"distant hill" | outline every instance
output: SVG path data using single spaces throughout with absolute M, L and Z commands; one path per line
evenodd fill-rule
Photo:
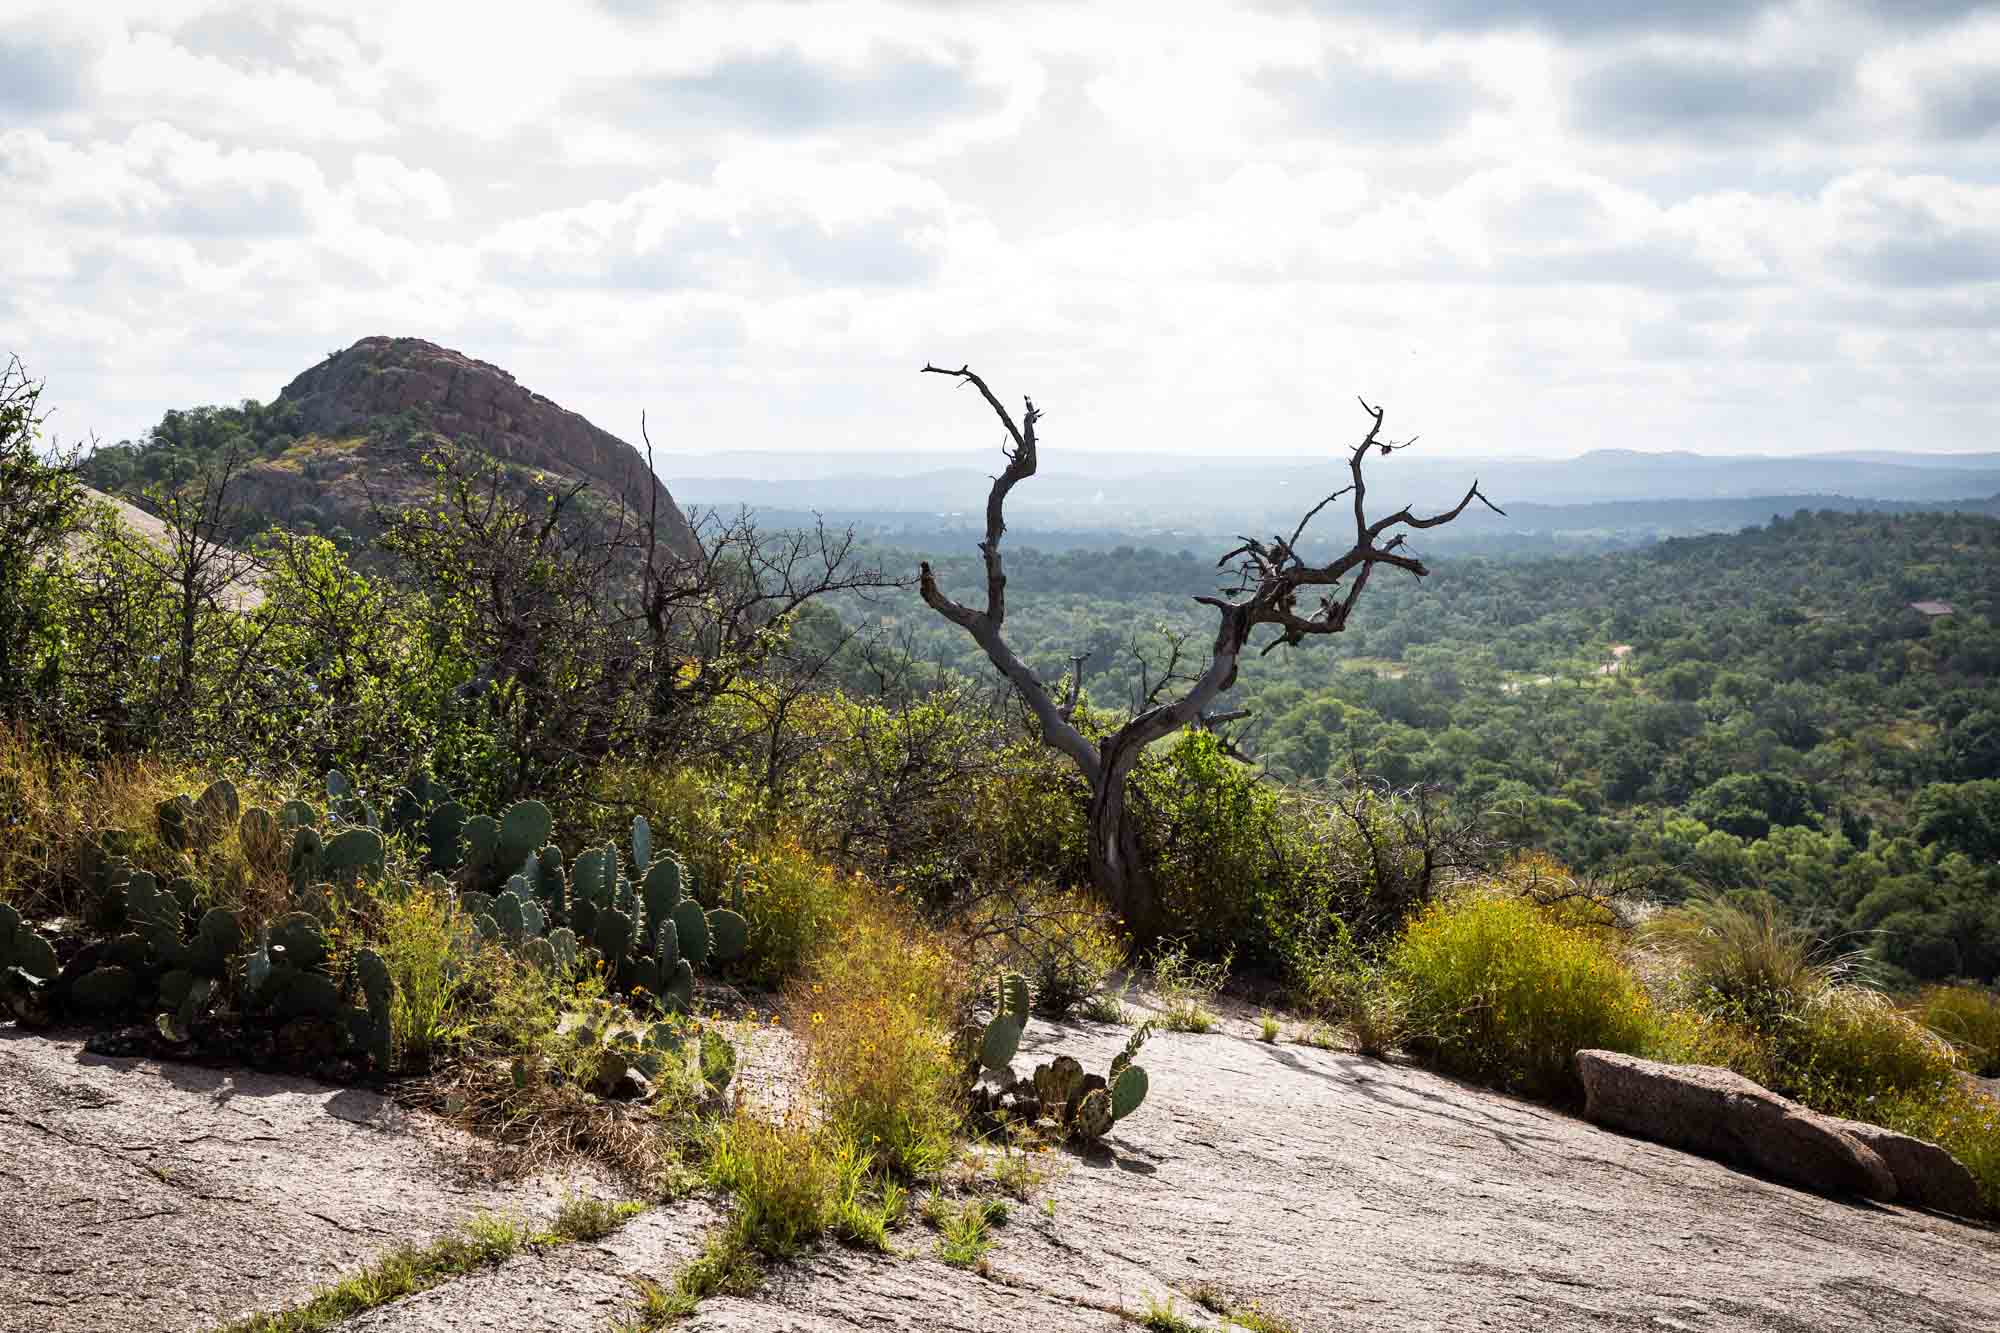
M 1571 505 L 1682 500 L 1743 500 L 1771 496 L 1927 503 L 1984 500 L 2000 493 L 2000 455 L 1955 455 L 1767 457 L 1596 450 L 1565 460 L 1428 455 L 1421 446 L 1369 469 L 1370 490 L 1392 509 L 1406 502 L 1430 506 L 1453 502 L 1475 476 L 1499 504 Z M 1210 457 L 1068 452 L 1047 444 L 1035 479 L 1009 496 L 1009 515 L 1068 514 L 1064 526 L 1082 526 L 1135 510 L 1161 522 L 1190 524 L 1205 512 L 1238 517 L 1286 509 L 1311 490 L 1327 491 L 1344 482 L 1345 458 Z M 997 455 L 939 451 L 934 454 L 807 455 L 739 453 L 681 456 L 676 486 L 689 503 L 764 507 L 953 512 L 981 507 Z
M 298 528 L 369 535 L 377 506 L 394 509 L 428 494 L 430 481 L 422 460 L 442 440 L 492 456 L 527 478 L 542 477 L 557 485 L 587 483 L 601 512 L 623 504 L 642 516 L 657 502 L 667 543 L 685 554 L 694 551 L 695 538 L 675 500 L 631 445 L 523 386 L 498 367 L 418 338 L 364 337 L 295 377 L 273 402 L 169 412 L 146 439 L 101 449 L 87 462 L 86 478 L 101 489 L 133 495 L 147 481 L 169 481 L 190 466 L 210 462 L 231 448 L 250 459 L 234 487 L 233 499 L 255 513 Z

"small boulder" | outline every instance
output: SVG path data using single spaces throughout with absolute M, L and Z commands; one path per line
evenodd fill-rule
M 1578 1051 L 1575 1063 L 1586 1094 L 1585 1117 L 1596 1124 L 1754 1170 L 1821 1193 L 1888 1201 L 1897 1197 L 1897 1178 L 1880 1155 L 1846 1130 L 1848 1123 L 1810 1110 L 1726 1069 L 1703 1066 L 1675 1066 L 1608 1051 Z
M 1968 1169 L 1946 1149 L 1922 1139 L 1863 1122 L 1842 1121 L 1845 1132 L 1880 1156 L 1896 1178 L 1898 1200 L 1910 1205 L 1965 1217 L 1979 1217 L 1983 1210 L 1977 1182 Z

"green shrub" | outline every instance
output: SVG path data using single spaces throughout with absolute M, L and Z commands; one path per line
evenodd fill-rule
M 800 1112 L 778 1121 L 741 1109 L 716 1129 L 707 1169 L 709 1184 L 734 1196 L 737 1210 L 734 1224 L 747 1247 L 771 1258 L 788 1258 L 826 1233 L 840 1220 L 843 1202 L 855 1198 L 869 1160 L 847 1137 L 828 1127 L 814 1125 Z
M 1153 961 L 1154 981 L 1166 1007 L 1160 1023 L 1170 1031 L 1206 1033 L 1217 1027 L 1218 1019 L 1210 1008 L 1227 983 L 1234 951 L 1226 951 L 1218 961 L 1204 962 L 1191 956 L 1184 941 L 1165 941 L 1156 951 Z
M 1556 922 L 1530 902 L 1515 896 L 1468 895 L 1432 906 L 1419 916 L 1388 952 L 1387 973 L 1409 1029 L 1408 1047 L 1445 1070 L 1535 1095 L 1569 1097 L 1577 1092 L 1572 1056 L 1578 1049 L 1599 1048 L 1636 1052 L 1647 1048 L 1655 1026 L 1648 994 L 1610 946 L 1594 932 Z
M 2000 1100 L 1977 1094 L 1955 1081 L 1945 1085 L 1877 1097 L 1865 1119 L 1941 1145 L 1966 1166 L 1976 1180 L 1988 1215 L 2000 1218 Z
M 1255 770 L 1226 756 L 1212 733 L 1189 731 L 1155 749 L 1136 771 L 1132 802 L 1166 917 L 1196 955 L 1214 958 L 1234 949 L 1262 958 L 1272 947 L 1262 928 L 1262 904 L 1281 868 L 1271 855 L 1272 838 L 1280 833 L 1275 790 L 1257 783 Z
M 745 965 L 753 981 L 774 989 L 795 976 L 843 926 L 864 888 L 856 879 L 841 875 L 791 839 L 774 839 L 752 849 L 742 864 L 743 913 L 749 926 Z
M 1951 1042 L 1959 1049 L 1971 1071 L 1985 1077 L 2000 1077 L 2000 995 L 1981 987 L 1969 985 L 1946 985 L 1928 988 L 1921 994 L 1913 1010 L 1914 1016 L 1928 1028 Z
M 808 1080 L 826 1124 L 859 1146 L 879 1168 L 920 1177 L 944 1167 L 954 1157 L 963 1119 L 961 1064 L 952 1051 L 952 1025 L 965 1003 L 966 978 L 958 959 L 933 935 L 881 900 L 856 899 L 837 933 L 785 997 L 790 1027 L 805 1043 Z
M 1035 883 L 1010 893 L 988 895 L 975 906 L 965 926 L 979 947 L 979 967 L 982 972 L 1018 971 L 1030 979 L 1035 1012 L 1047 1018 L 1062 1019 L 1105 991 L 1113 974 L 1125 964 L 1129 943 L 1116 931 L 1117 919 L 1085 894 Z

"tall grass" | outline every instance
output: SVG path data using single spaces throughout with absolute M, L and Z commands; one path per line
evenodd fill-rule
M 1811 932 L 1787 920 L 1773 901 L 1764 896 L 1751 904 L 1719 900 L 1696 901 L 1657 915 L 1642 926 L 1641 945 L 1665 958 L 1690 1002 L 1709 1012 L 1726 1012 L 1762 1027 L 1804 1012 L 1815 1001 L 1852 976 L 1858 955 L 1835 956 L 1819 944 Z
M 1989 1078 L 2000 1077 L 2000 994 L 1971 984 L 1927 987 L 1911 1010 L 1916 1019 L 1958 1048 L 1971 1072 Z
M 418 883 L 384 897 L 379 904 L 379 936 L 376 945 L 395 983 L 391 1011 L 392 1038 L 399 1061 L 407 1068 L 427 1069 L 440 1046 L 463 1029 L 460 997 L 468 981 L 465 956 L 470 950 L 470 927 L 453 893 Z

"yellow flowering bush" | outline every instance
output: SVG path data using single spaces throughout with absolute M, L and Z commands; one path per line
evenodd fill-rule
M 1559 922 L 1527 899 L 1511 894 L 1472 894 L 1432 905 L 1417 917 L 1388 953 L 1387 980 L 1407 1025 L 1406 1046 L 1443 1069 L 1535 1095 L 1572 1097 L 1577 1090 L 1572 1058 L 1578 1049 L 1601 1048 L 1637 1052 L 1649 1047 L 1656 1023 L 1646 990 L 1596 930 Z
M 790 1029 L 806 1044 L 808 1077 L 825 1119 L 852 1139 L 880 1167 L 912 1175 L 931 1173 L 951 1160 L 962 1115 L 950 1032 L 965 995 L 965 969 L 934 933 L 926 932 L 880 896 L 855 900 L 835 935 L 786 995 Z

